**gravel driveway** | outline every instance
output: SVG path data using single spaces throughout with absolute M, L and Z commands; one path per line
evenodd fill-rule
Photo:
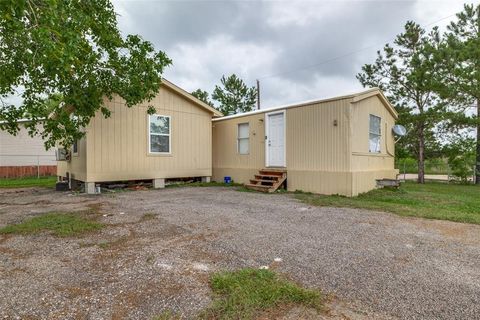
M 0 226 L 20 221 L 27 217 L 51 211 L 95 211 L 108 227 L 97 233 L 75 238 L 59 238 L 46 234 L 31 236 L 0 236 L 0 318 L 101 319 L 148 319 L 169 309 L 189 319 L 210 303 L 208 276 L 212 271 L 269 265 L 306 286 L 320 289 L 331 296 L 331 306 L 342 305 L 349 318 L 408 319 L 480 319 L 480 226 L 448 222 L 399 217 L 391 214 L 351 209 L 309 207 L 287 194 L 264 194 L 240 192 L 230 188 L 182 188 L 118 193 L 110 195 L 93 196 L 58 193 L 44 189 L 0 190 Z M 282 262 L 272 262 L 276 258 L 281 258 Z

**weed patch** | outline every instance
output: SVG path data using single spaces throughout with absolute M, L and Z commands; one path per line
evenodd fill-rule
M 202 314 L 200 318 L 205 319 L 251 319 L 272 308 L 279 308 L 286 305 L 301 305 L 321 312 L 323 305 L 322 296 L 320 292 L 303 288 L 294 283 L 283 278 L 271 270 L 243 269 L 235 272 L 223 272 L 214 274 L 211 279 L 211 286 L 215 296 L 212 305 Z
M 146 221 L 151 220 L 156 218 L 156 214 L 152 213 L 146 213 L 142 216 L 141 221 Z
M 171 311 L 165 311 L 160 314 L 154 317 L 153 320 L 180 320 L 182 319 L 181 316 Z
M 66 213 L 49 213 L 43 215 L 28 219 L 20 223 L 4 227 L 0 229 L 0 234 L 35 234 L 46 231 L 50 231 L 53 235 L 60 236 L 73 236 L 101 229 L 103 224 L 84 218 L 80 214 Z

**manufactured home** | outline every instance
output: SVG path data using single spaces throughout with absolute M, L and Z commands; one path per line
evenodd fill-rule
M 278 175 L 283 178 L 289 191 L 299 190 L 323 194 L 338 194 L 348 196 L 354 196 L 375 188 L 377 179 L 395 179 L 398 172 L 394 167 L 394 138 L 392 130 L 398 114 L 379 89 L 371 89 L 360 93 L 328 99 L 312 101 L 218 118 L 213 120 L 213 180 L 220 181 L 227 177 L 258 190 L 271 188 L 268 180 Z
M 0 178 L 13 178 L 33 176 L 55 176 L 57 170 L 56 165 L 55 150 L 45 150 L 44 141 L 39 135 L 33 136 L 29 136 L 28 129 L 23 125 L 28 124 L 29 120 L 18 120 L 20 129 L 16 135 L 12 135 L 6 131 L 0 130 Z
M 58 176 L 69 181 L 83 181 L 87 193 L 94 193 L 96 183 L 132 180 L 152 180 L 155 188 L 165 187 L 165 179 L 201 177 L 203 181 L 223 181 L 227 178 L 257 190 L 270 191 L 281 184 L 291 191 L 299 190 L 316 193 L 354 196 L 375 188 L 377 179 L 395 179 L 398 171 L 394 169 L 394 138 L 392 129 L 397 118 L 397 113 L 379 89 L 371 89 L 355 94 L 328 99 L 312 101 L 223 117 L 221 113 L 164 79 L 158 94 L 149 104 L 154 106 L 156 112 L 152 115 L 147 114 L 148 104 L 127 108 L 121 98 L 116 97 L 112 100 L 105 100 L 105 105 L 111 112 L 111 118 L 104 118 L 100 113 L 96 115 L 86 129 L 85 137 L 73 146 L 67 161 L 58 161 Z
M 201 177 L 208 182 L 212 174 L 212 138 L 211 119 L 223 115 L 218 111 L 163 78 L 159 92 L 153 100 L 144 104 L 128 108 L 119 96 L 110 100 L 106 99 L 104 104 L 111 112 L 111 117 L 105 119 L 99 111 L 85 130 L 85 137 L 75 144 L 69 154 L 68 161 L 58 161 L 58 177 L 84 182 L 86 192 L 95 193 L 95 183 L 132 180 L 153 180 L 155 187 L 163 187 L 167 178 Z M 152 115 L 146 113 L 150 104 L 157 111 Z

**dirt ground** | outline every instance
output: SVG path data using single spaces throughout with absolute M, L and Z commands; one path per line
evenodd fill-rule
M 480 319 L 480 226 L 400 217 L 391 214 L 351 209 L 309 207 L 286 194 L 264 194 L 240 192 L 231 188 L 210 187 L 206 188 L 183 188 L 115 193 L 91 196 L 38 188 L 20 189 L 0 189 L 0 227 L 48 212 L 88 212 L 108 226 L 100 231 L 77 237 L 59 238 L 49 234 L 29 235 L 0 235 L 0 319 L 150 319 L 168 310 L 185 318 L 192 318 L 212 301 L 208 283 L 209 275 L 215 271 L 268 265 L 305 286 L 320 289 L 328 295 L 328 313 L 316 316 L 307 310 L 292 309 L 277 317 L 284 319 L 316 318 L 335 319 Z

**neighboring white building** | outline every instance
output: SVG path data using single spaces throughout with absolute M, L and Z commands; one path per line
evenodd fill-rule
M 22 126 L 16 137 L 5 131 L 0 131 L 0 178 L 29 176 L 44 175 L 56 175 L 56 166 L 55 151 L 53 148 L 47 151 L 44 146 L 44 142 L 40 136 L 30 137 L 27 130 Z

